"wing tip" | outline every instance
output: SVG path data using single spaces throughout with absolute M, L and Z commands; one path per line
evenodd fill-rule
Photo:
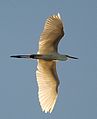
M 61 16 L 59 12 L 57 13 L 59 14 L 57 14 L 59 18 L 60 20 L 61 18 Z
M 54 107 L 56 103 L 57 97 L 59 95 L 56 95 L 54 100 L 53 100 L 51 104 L 47 104 L 44 108 L 43 104 L 41 104 L 40 98 L 39 101 L 41 108 L 42 112 L 47 113 L 52 113 L 52 112 L 54 109 Z M 48 102 L 47 101 L 47 103 L 48 103 Z M 49 107 L 49 108 L 48 109 L 48 107 Z

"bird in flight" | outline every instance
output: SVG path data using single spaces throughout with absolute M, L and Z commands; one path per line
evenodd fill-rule
M 60 14 L 58 13 L 57 15 L 53 15 L 47 18 L 46 23 L 45 21 L 43 32 L 41 34 L 39 44 L 39 49 L 37 54 L 25 55 L 14 55 L 10 57 L 17 58 L 24 58 L 33 59 L 37 59 L 38 65 L 37 63 L 37 68 L 36 75 L 38 87 L 38 94 L 40 105 L 42 109 L 45 113 L 50 112 L 50 114 L 53 110 L 57 99 L 58 93 L 59 80 L 58 77 L 56 70 L 56 62 L 57 60 L 61 61 L 65 61 L 72 58 L 73 59 L 79 59 L 77 58 L 72 56 L 59 54 L 58 51 L 58 44 L 61 39 L 64 35 L 64 29 L 63 22 L 62 22 Z

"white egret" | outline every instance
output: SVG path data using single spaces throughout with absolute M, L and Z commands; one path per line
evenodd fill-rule
M 38 63 L 37 68 L 36 75 L 38 86 L 38 93 L 39 101 L 43 112 L 44 111 L 45 113 L 49 112 L 51 113 L 53 109 L 56 102 L 57 97 L 58 93 L 59 80 L 58 77 L 56 70 L 56 60 L 58 60 L 65 61 L 69 59 L 69 58 L 78 59 L 78 58 L 67 55 L 62 55 L 58 53 L 58 44 L 60 40 L 64 35 L 63 24 L 60 14 L 59 13 L 56 15 L 51 16 L 46 20 L 43 31 L 41 34 L 39 44 L 39 49 L 37 54 L 25 55 L 15 55 L 10 57 L 19 58 L 23 58 L 38 59 L 37 61 Z

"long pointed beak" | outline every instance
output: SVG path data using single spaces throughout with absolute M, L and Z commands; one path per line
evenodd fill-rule
M 30 58 L 30 55 L 14 55 L 12 56 L 9 57 L 16 58 Z
M 13 55 L 9 57 L 16 58 L 20 58 L 33 59 L 42 59 L 43 56 L 38 54 L 34 54 L 30 55 L 29 54 L 27 55 Z
M 67 55 L 66 56 L 66 57 L 74 59 L 79 59 L 79 58 Z

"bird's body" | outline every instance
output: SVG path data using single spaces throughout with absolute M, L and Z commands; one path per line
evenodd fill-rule
M 56 70 L 56 60 L 66 61 L 69 58 L 77 59 L 77 58 L 67 55 L 62 55 L 58 53 L 58 44 L 60 40 L 64 35 L 63 24 L 59 12 L 58 15 L 55 15 L 51 16 L 46 20 L 43 31 L 40 37 L 39 45 L 39 49 L 37 54 L 27 55 L 20 55 L 10 56 L 12 57 L 19 58 L 23 58 L 38 59 L 37 61 L 38 63 L 37 68 L 36 75 L 38 86 L 38 94 L 39 100 L 42 110 L 42 111 L 46 112 L 50 112 L 51 113 L 53 109 L 56 102 L 57 97 L 58 93 L 58 89 L 59 81 L 58 76 Z

